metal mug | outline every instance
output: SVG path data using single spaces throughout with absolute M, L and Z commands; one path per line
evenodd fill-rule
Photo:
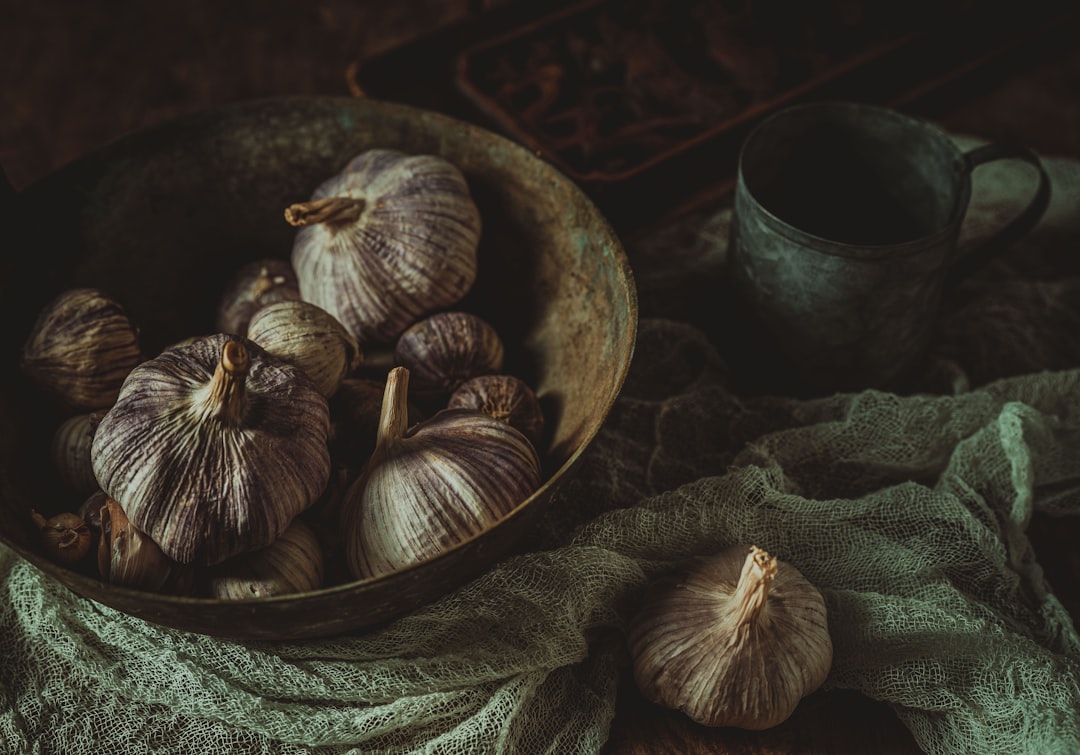
M 739 312 L 749 316 L 750 335 L 771 354 L 771 368 L 791 377 L 808 395 L 873 388 L 903 389 L 923 363 L 946 290 L 1032 229 L 1048 207 L 1051 185 L 1041 162 L 1030 149 L 993 143 L 964 152 L 944 132 L 927 122 L 886 107 L 846 102 L 818 102 L 787 107 L 762 120 L 748 135 L 740 149 L 727 270 Z M 1037 169 L 1039 186 L 1027 207 L 976 249 L 958 251 L 958 238 L 972 191 L 972 173 L 978 165 L 1001 159 L 1020 159 Z

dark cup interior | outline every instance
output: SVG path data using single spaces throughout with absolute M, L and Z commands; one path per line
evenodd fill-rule
M 818 103 L 784 109 L 761 123 L 745 142 L 740 157 L 740 175 L 751 195 L 772 215 L 799 230 L 827 240 L 854 245 L 891 245 L 913 241 L 936 233 L 961 219 L 969 176 L 962 154 L 947 136 L 932 125 L 888 109 L 849 103 Z

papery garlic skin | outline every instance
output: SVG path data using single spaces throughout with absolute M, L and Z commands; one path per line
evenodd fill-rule
M 92 412 L 74 415 L 62 422 L 53 433 L 50 446 L 53 467 L 61 481 L 74 493 L 87 497 L 98 488 L 91 461 L 91 444 L 94 431 L 103 412 Z
M 134 526 L 149 535 L 175 562 L 211 565 L 237 554 L 265 547 L 278 538 L 297 514 L 309 507 L 324 490 L 331 471 L 328 444 L 329 416 L 327 400 L 301 370 L 274 357 L 248 339 L 218 333 L 166 351 L 132 371 L 115 405 L 101 419 L 93 438 L 92 459 L 95 475 L 106 494 L 122 503 Z
M 446 407 L 477 410 L 512 425 L 525 435 L 539 449 L 543 436 L 545 422 L 541 405 L 534 391 L 523 379 L 507 374 L 490 374 L 473 377 L 460 384 L 450 396 Z
M 302 369 L 315 383 L 324 396 L 331 397 L 345 378 L 357 369 L 362 359 L 362 353 L 355 339 L 334 317 L 319 307 L 306 301 L 284 301 L 265 306 L 253 315 L 249 324 L 247 336 L 275 356 Z
M 698 560 L 686 571 L 657 581 L 650 588 L 637 615 L 631 621 L 627 637 L 636 685 L 653 702 L 682 712 L 696 722 L 710 726 L 732 726 L 756 731 L 774 726 L 787 719 L 802 698 L 822 685 L 832 665 L 832 647 L 823 597 L 797 569 L 755 547 L 735 546 L 707 559 Z
M 398 338 L 394 350 L 395 364 L 409 368 L 411 389 L 416 397 L 435 397 L 445 401 L 452 392 L 468 379 L 501 371 L 504 363 L 505 347 L 496 329 L 479 315 L 461 311 L 445 311 L 428 316 L 409 326 Z
M 226 600 L 243 600 L 299 593 L 318 589 L 323 586 L 324 568 L 323 550 L 312 529 L 299 519 L 295 519 L 277 540 L 264 548 L 236 556 L 212 568 L 207 579 L 210 597 Z
M 25 375 L 68 409 L 84 412 L 108 408 L 116 398 L 127 375 L 142 359 L 138 331 L 119 302 L 104 292 L 94 288 L 77 288 L 62 292 L 42 309 L 21 351 L 20 368 Z
M 177 576 L 182 567 L 170 559 L 152 539 L 133 525 L 122 508 L 115 500 L 106 497 L 98 514 L 100 530 L 97 557 L 99 576 L 108 583 L 151 592 L 163 591 L 166 585 Z
M 391 343 L 407 326 L 429 312 L 455 304 L 471 289 L 477 275 L 477 252 L 482 220 L 459 168 L 436 155 L 410 155 L 387 149 L 371 149 L 353 158 L 340 173 L 318 186 L 309 202 L 287 208 L 286 219 L 301 227 L 295 236 L 291 259 L 303 297 L 336 317 L 363 346 L 370 342 Z
M 444 410 L 404 432 L 407 424 L 406 395 L 409 371 L 399 366 L 388 374 L 378 446 L 364 472 L 347 492 L 343 503 L 346 559 L 355 578 L 374 577 L 426 561 L 489 529 L 536 491 L 540 481 L 540 458 L 525 436 L 507 424 L 477 412 L 465 410 Z
M 34 509 L 30 513 L 32 519 L 41 532 L 41 546 L 47 556 L 52 560 L 66 566 L 72 566 L 87 556 L 91 549 L 93 541 L 93 534 L 89 525 L 80 515 L 70 512 L 62 512 L 46 518 Z

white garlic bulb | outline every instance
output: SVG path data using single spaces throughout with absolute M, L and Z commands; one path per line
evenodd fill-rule
M 355 578 L 375 577 L 427 560 L 490 528 L 531 495 L 540 483 L 540 463 L 536 451 L 524 435 L 510 425 L 483 414 L 468 410 L 444 410 L 407 430 L 408 369 L 397 366 L 387 378 L 376 448 L 363 473 L 347 492 L 343 503 L 346 559 Z
M 309 201 L 291 206 L 284 212 L 289 223 L 301 227 L 295 237 L 291 259 L 302 297 L 335 316 L 363 346 L 370 342 L 389 343 L 424 314 L 456 303 L 472 288 L 477 272 L 477 251 L 481 229 L 480 213 L 471 197 L 466 180 L 457 167 L 436 155 L 407 155 L 390 149 L 370 149 L 351 160 L 341 172 L 318 187 Z
M 788 718 L 802 698 L 822 685 L 832 665 L 832 644 L 828 630 L 825 603 L 820 593 L 796 568 L 755 547 L 733 546 L 711 557 L 698 560 L 691 567 L 653 583 L 629 628 L 628 639 L 636 685 L 649 700 L 682 712 L 698 723 L 710 726 L 730 726 L 758 730 L 776 725 Z
M 271 354 L 302 369 L 315 383 L 324 396 L 329 397 L 336 392 L 343 379 L 356 370 L 362 359 L 362 352 L 352 335 L 331 315 L 319 307 L 306 301 L 284 301 L 264 306 L 252 316 L 248 328 L 247 336 Z
M 96 478 L 109 497 L 121 502 L 134 525 L 151 537 L 175 562 L 211 565 L 237 554 L 265 547 L 278 538 L 297 514 L 308 508 L 321 494 L 331 473 L 328 444 L 329 414 L 327 400 L 301 370 L 272 356 L 251 340 L 219 333 L 167 350 L 133 370 L 114 405 L 102 418 L 93 437 L 92 461 Z
M 317 589 L 323 585 L 324 561 L 322 548 L 311 528 L 299 519 L 295 519 L 280 537 L 265 548 L 235 556 L 210 569 L 207 582 L 210 596 L 218 599 L 241 600 L 299 593 Z

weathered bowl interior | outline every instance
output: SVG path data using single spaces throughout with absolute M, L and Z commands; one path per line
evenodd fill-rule
M 438 597 L 520 546 L 528 522 L 565 478 L 600 427 L 620 389 L 632 355 L 638 306 L 629 266 L 620 243 L 596 208 L 573 183 L 522 147 L 482 129 L 430 112 L 366 99 L 295 97 L 241 103 L 187 116 L 113 142 L 18 193 L 5 228 L 0 299 L 4 320 L 0 382 L 0 540 L 53 578 L 84 597 L 163 625 L 214 635 L 255 639 L 290 639 L 330 635 L 381 623 Z M 264 256 L 288 257 L 295 231 L 282 218 L 287 204 L 302 200 L 355 154 L 372 146 L 443 155 L 464 172 L 484 220 L 478 282 L 461 307 L 489 318 L 507 345 L 507 368 L 535 385 L 548 419 L 544 485 L 497 526 L 436 559 L 378 579 L 341 584 L 301 595 L 237 602 L 160 595 L 111 586 L 93 577 L 56 565 L 39 554 L 30 507 L 47 514 L 76 508 L 80 502 L 61 488 L 50 468 L 48 444 L 62 415 L 18 374 L 17 355 L 39 309 L 61 289 L 94 285 L 120 299 L 139 328 L 147 354 L 184 337 L 211 332 L 214 308 L 227 278 L 244 262 Z

